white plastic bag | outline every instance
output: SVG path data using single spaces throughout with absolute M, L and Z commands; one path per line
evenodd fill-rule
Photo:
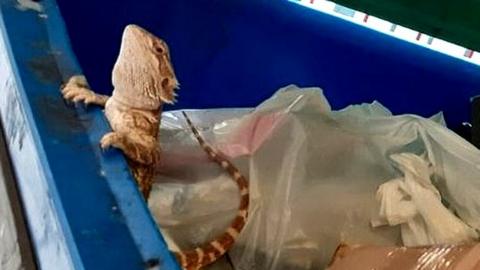
M 401 225 L 401 231 L 403 244 L 407 246 L 421 246 L 439 244 L 452 244 L 472 241 L 478 238 L 477 234 L 474 230 L 464 223 L 451 212 L 442 204 L 440 193 L 431 182 L 431 177 L 432 171 L 425 159 L 417 155 L 409 153 L 392 154 L 390 157 L 396 164 L 403 174 L 403 177 L 397 178 L 389 181 L 381 185 L 377 192 L 377 200 L 381 202 L 379 217 L 371 223 L 374 227 L 385 225 Z
M 480 151 L 446 128 L 440 114 L 432 120 L 412 115 L 392 116 L 390 112 L 378 103 L 351 106 L 339 111 L 332 111 L 321 90 L 317 88 L 300 89 L 294 86 L 288 86 L 254 109 L 225 109 L 190 111 L 189 115 L 209 144 L 226 154 L 250 181 L 251 197 L 248 222 L 229 255 L 236 269 L 248 270 L 301 269 L 324 269 L 339 243 L 379 245 L 401 245 L 400 228 L 394 227 L 371 228 L 370 221 L 380 211 L 375 198 L 376 188 L 387 180 L 403 176 L 388 159 L 391 154 L 408 152 L 416 154 L 426 153 L 435 170 L 432 183 L 436 186 L 449 208 L 471 227 L 478 229 L 480 225 Z M 163 163 L 160 169 L 149 205 L 164 234 L 168 234 L 182 248 L 191 247 L 209 240 L 225 229 L 236 212 L 239 198 L 237 187 L 219 167 L 208 160 L 190 132 L 180 111 L 163 113 L 161 132 Z M 229 269 L 218 265 L 216 269 Z

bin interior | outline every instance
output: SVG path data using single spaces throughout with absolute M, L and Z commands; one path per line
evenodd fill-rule
M 338 18 L 312 10 L 288 1 L 231 0 L 227 1 L 203 0 L 192 1 L 184 0 L 169 1 L 146 0 L 139 4 L 134 1 L 118 1 L 113 5 L 108 2 L 88 0 L 73 3 L 65 0 L 58 0 L 59 5 L 69 33 L 74 51 L 89 82 L 96 91 L 107 93 L 111 92 L 110 74 L 119 49 L 122 30 L 129 23 L 138 24 L 164 39 L 169 44 L 176 73 L 181 85 L 177 104 L 165 109 L 228 107 L 247 107 L 257 105 L 279 88 L 288 84 L 321 87 L 334 108 L 338 109 L 353 103 L 379 101 L 395 113 L 412 113 L 428 116 L 443 110 L 449 127 L 456 129 L 465 121 L 469 121 L 470 113 L 469 99 L 480 92 L 480 67 L 411 43 L 377 32 Z
M 321 87 L 334 108 L 338 109 L 353 103 L 380 101 L 395 113 L 416 113 L 427 117 L 443 109 L 449 126 L 455 128 L 469 119 L 469 98 L 477 94 L 480 88 L 479 67 L 462 61 L 306 8 L 285 0 L 272 1 L 260 0 L 174 0 L 118 1 L 114 2 L 88 0 L 77 2 L 58 0 L 76 55 L 92 87 L 99 92 L 111 92 L 110 74 L 119 49 L 122 30 L 129 22 L 140 25 L 166 40 L 170 46 L 176 73 L 182 85 L 178 103 L 165 109 L 229 107 L 254 107 L 281 87 L 290 84 Z M 63 35 L 63 26 L 52 1 L 40 1 L 47 13 L 21 8 L 16 4 L 30 1 L 4 1 L 0 6 L 1 52 L 3 72 L 0 81 L 5 86 L 0 101 L 11 106 L 0 106 L 10 155 L 17 179 L 39 268 L 70 266 L 93 269 L 120 268 L 136 269 L 155 262 L 166 269 L 176 269 L 139 194 L 123 159 L 118 151 L 101 152 L 97 141 L 109 130 L 100 110 L 84 110 L 65 103 L 58 90 L 64 77 L 78 70 Z

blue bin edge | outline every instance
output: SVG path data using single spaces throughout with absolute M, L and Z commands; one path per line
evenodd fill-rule
M 123 156 L 116 150 L 102 152 L 98 146 L 98 140 L 110 129 L 100 108 L 76 107 L 63 101 L 59 89 L 62 83 L 72 75 L 82 73 L 70 46 L 64 24 L 55 1 L 48 0 L 37 3 L 31 1 L 29 6 L 20 6 L 20 1 L 2 0 L 0 4 L 0 61 L 4 67 L 0 68 L 1 102 L 0 114 L 25 213 L 37 263 L 40 269 L 179 269 L 137 189 Z

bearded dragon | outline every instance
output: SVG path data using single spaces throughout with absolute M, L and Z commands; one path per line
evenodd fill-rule
M 74 102 L 81 102 L 103 106 L 106 117 L 113 131 L 104 135 L 100 142 L 101 149 L 112 147 L 120 149 L 126 155 L 129 166 L 143 196 L 147 201 L 152 187 L 155 167 L 160 158 L 160 150 L 158 136 L 163 103 L 175 103 L 176 90 L 179 85 L 171 63 L 169 50 L 166 43 L 141 27 L 134 25 L 128 25 L 123 33 L 120 51 L 112 72 L 112 82 L 114 89 L 110 97 L 103 95 L 97 94 L 90 89 L 83 76 L 73 76 L 61 89 L 64 98 Z M 208 243 L 194 249 L 185 251 L 172 251 L 181 267 L 186 270 L 199 269 L 214 262 L 226 253 L 232 246 L 245 224 L 248 212 L 249 198 L 248 181 L 231 162 L 207 145 L 186 114 L 184 113 L 187 123 L 201 146 L 205 151 L 210 159 L 217 163 L 230 174 L 239 187 L 241 196 L 238 212 L 231 225 L 225 232 Z

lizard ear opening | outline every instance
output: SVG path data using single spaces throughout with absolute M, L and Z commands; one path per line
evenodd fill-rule
M 169 84 L 169 80 L 168 78 L 164 78 L 161 83 L 163 89 L 167 88 Z
M 164 52 L 164 49 L 160 46 L 156 46 L 154 47 L 156 51 L 157 52 L 161 54 L 165 53 Z

